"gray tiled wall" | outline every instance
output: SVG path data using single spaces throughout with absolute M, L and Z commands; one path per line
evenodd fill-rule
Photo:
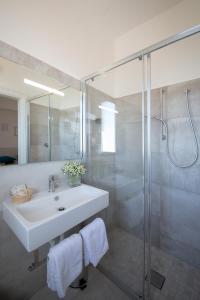
M 51 107 L 52 122 L 51 120 L 51 160 L 54 161 L 70 159 L 80 159 L 80 128 L 79 107 L 74 107 L 66 110 L 59 110 Z M 30 162 L 40 162 L 49 161 L 49 148 L 44 146 L 45 143 L 48 143 L 48 107 L 32 103 L 31 102 L 30 109 Z
M 152 161 L 152 243 L 156 246 L 196 266 L 200 264 L 200 241 L 199 237 L 200 223 L 199 217 L 200 213 L 200 158 L 193 167 L 184 169 L 178 168 L 171 164 L 167 155 L 166 146 L 166 140 L 162 140 L 161 135 L 161 123 L 152 118 L 152 133 L 151 137 Z M 186 101 L 184 92 L 186 88 L 190 88 L 190 105 L 193 118 L 195 123 L 198 139 L 200 142 L 200 79 L 162 88 L 164 89 L 163 117 L 168 122 L 169 132 L 169 147 L 172 157 L 176 160 L 178 164 L 184 164 L 192 161 L 195 155 L 195 147 L 194 140 L 188 118 L 186 107 Z M 120 114 L 119 126 L 117 132 L 117 142 L 123 150 L 122 154 L 116 152 L 115 163 L 116 171 L 121 165 L 125 166 L 125 172 L 133 178 L 142 174 L 141 167 L 141 158 L 139 158 L 141 131 L 140 127 L 141 123 L 140 118 L 142 113 L 138 109 L 140 99 L 135 95 L 131 95 L 116 100 Z M 142 199 L 136 192 L 137 188 L 133 188 L 130 196 L 128 183 L 120 194 L 117 190 L 121 208 L 119 212 L 120 225 L 133 232 L 138 235 L 142 231 L 138 229 L 139 222 L 139 217 L 142 221 L 143 216 L 141 212 L 143 207 Z M 160 116 L 160 89 L 152 90 L 152 116 L 156 115 Z
M 114 99 L 90 87 L 88 93 L 88 112 L 97 116 L 98 120 L 89 121 L 88 133 L 90 137 L 88 144 L 89 153 L 87 160 L 89 171 L 87 180 L 96 185 L 111 191 L 110 219 L 112 224 L 117 225 L 142 238 L 144 200 L 143 193 L 142 139 L 142 128 L 141 95 L 136 94 Z M 200 226 L 200 158 L 193 167 L 183 169 L 173 166 L 169 160 L 166 148 L 166 139 L 162 141 L 161 130 L 161 124 L 158 120 L 152 119 L 152 133 L 151 137 L 152 177 L 152 244 L 196 266 L 200 264 L 200 240 L 199 236 Z M 190 103 L 191 111 L 195 124 L 198 139 L 200 144 L 200 79 L 164 87 L 163 88 L 163 117 L 167 122 L 169 129 L 169 148 L 172 156 L 180 165 L 191 161 L 195 154 L 195 145 L 188 118 L 186 107 L 185 89 L 190 88 Z M 100 145 L 101 124 L 98 105 L 106 99 L 116 104 L 116 110 L 120 113 L 116 114 L 116 153 L 110 154 L 101 154 Z M 152 116 L 160 116 L 161 104 L 160 105 L 161 89 L 154 89 L 152 93 Z
M 143 166 L 142 143 L 142 108 L 141 95 L 137 94 L 115 99 L 116 108 L 119 113 L 116 117 L 116 140 L 115 169 L 115 174 L 117 179 L 116 184 L 116 198 L 119 208 L 117 212 L 117 216 L 120 226 L 126 230 L 140 236 L 142 235 L 144 205 L 143 188 Z
M 154 179 L 160 186 L 160 247 L 165 250 L 197 266 L 200 266 L 200 241 L 198 232 L 200 228 L 199 214 L 200 212 L 200 184 L 200 160 L 192 167 L 183 169 L 178 168 L 171 164 L 166 152 L 166 140 L 160 139 L 160 150 L 159 154 L 160 168 L 160 176 Z M 169 148 L 172 156 L 179 165 L 191 162 L 195 156 L 195 147 L 193 134 L 189 122 L 186 107 L 186 99 L 184 91 L 187 87 L 191 89 L 189 96 L 191 112 L 194 120 L 198 139 L 200 141 L 200 80 L 195 80 L 171 86 L 165 88 L 164 99 L 164 118 L 167 119 L 169 130 Z M 156 153 L 154 153 L 154 160 L 156 160 Z M 154 174 L 156 169 L 155 165 Z

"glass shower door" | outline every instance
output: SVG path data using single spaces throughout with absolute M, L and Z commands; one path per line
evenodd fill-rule
M 186 300 L 199 299 L 200 291 L 200 240 L 199 236 L 200 228 L 200 202 L 199 173 L 200 167 L 199 154 L 200 132 L 200 62 L 199 58 L 200 46 L 200 35 L 197 34 L 158 50 L 151 54 L 151 103 L 152 107 L 151 118 L 151 208 L 151 267 L 152 273 L 151 300 L 164 299 Z
M 49 95 L 45 95 L 47 96 L 38 97 L 37 99 L 31 101 L 30 103 L 29 126 L 29 162 L 46 162 L 50 160 L 50 150 L 49 129 L 50 131 L 49 124 Z
M 109 191 L 110 195 L 110 201 L 105 220 L 108 227 L 109 237 L 110 251 L 102 260 L 100 264 L 100 270 L 111 280 L 115 283 L 132 299 L 138 299 L 143 295 L 144 279 L 144 210 L 144 151 L 143 132 L 144 126 L 143 95 L 143 68 L 142 61 L 137 59 L 103 74 L 103 75 L 87 80 L 85 89 L 86 95 L 86 130 L 87 134 L 86 147 L 86 166 L 88 171 L 84 182 Z
M 82 136 L 81 131 L 82 117 L 80 112 L 81 110 L 81 95 L 80 90 L 70 87 L 62 89 L 64 95 L 62 98 L 60 95 L 50 94 L 42 96 L 30 101 L 29 126 L 29 162 L 38 162 L 55 161 L 73 159 L 81 159 L 82 156 L 81 141 Z
M 51 147 L 51 161 L 61 160 L 76 159 L 80 159 L 81 155 L 80 144 L 80 124 L 81 120 L 80 115 L 80 91 L 75 89 L 71 87 L 66 87 L 68 88 L 63 89 L 64 97 L 62 97 L 55 95 L 50 95 L 50 123 L 51 129 L 50 133 Z

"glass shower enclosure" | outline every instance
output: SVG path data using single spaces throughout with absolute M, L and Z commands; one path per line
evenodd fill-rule
M 110 252 L 102 261 L 100 265 L 100 270 L 115 282 L 119 286 L 123 288 L 129 296 L 142 296 L 144 272 L 144 233 L 143 229 L 144 225 L 144 179 L 143 175 L 144 171 L 143 125 L 143 116 L 144 104 L 142 91 L 143 65 L 142 60 L 134 60 L 99 77 L 87 80 L 86 85 L 86 130 L 87 134 L 86 147 L 86 157 L 85 157 L 87 172 L 85 180 L 87 183 L 109 191 L 110 202 L 107 216 L 105 220 L 109 228 Z M 129 79 L 125 83 L 122 79 L 125 77 Z
M 200 62 L 199 58 L 200 48 L 200 25 L 179 34 L 130 56 L 84 79 L 82 83 L 83 91 L 84 116 L 83 130 L 83 157 L 88 171 L 84 182 L 109 191 L 110 195 L 110 202 L 105 219 L 108 229 L 110 250 L 100 263 L 99 270 L 124 291 L 130 299 L 167 300 L 199 299 L 200 287 L 200 241 L 199 237 L 200 225 L 200 204 L 199 200 L 200 172 L 199 147 L 200 139 Z
M 81 91 L 69 86 L 62 89 L 64 95 L 63 97 L 53 94 L 49 94 L 34 98 L 29 101 L 29 162 L 36 162 L 55 161 L 71 159 L 80 159 L 81 155 L 80 143 L 81 139 L 81 112 L 80 114 L 81 106 Z

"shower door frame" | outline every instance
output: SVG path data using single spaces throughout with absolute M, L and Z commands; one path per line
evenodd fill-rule
M 82 109 L 81 113 L 82 117 L 82 148 L 83 160 L 86 154 L 87 156 L 86 149 L 87 140 L 86 111 L 86 82 L 102 75 L 108 72 L 137 59 L 142 60 L 142 71 L 143 75 L 142 82 L 142 130 L 143 150 L 142 148 L 143 156 L 144 184 L 144 254 L 143 267 L 144 271 L 143 278 L 143 300 L 150 300 L 151 264 L 151 99 L 152 101 L 151 92 L 152 89 L 151 84 L 151 53 L 170 45 L 199 33 L 200 33 L 200 24 L 199 24 L 163 40 L 128 56 L 101 69 L 100 70 L 85 77 L 81 80 L 82 102 Z M 146 107 L 147 112 L 146 127 L 145 124 L 145 116 L 144 114 L 145 108 Z M 145 277 L 147 273 L 147 286 L 145 283 Z M 146 150 L 144 145 L 145 139 L 146 134 Z M 146 152 L 147 161 L 145 161 L 145 154 Z M 147 268 L 145 268 L 146 262 L 147 264 Z

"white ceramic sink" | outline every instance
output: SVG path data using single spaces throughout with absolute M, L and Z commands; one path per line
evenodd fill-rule
M 109 192 L 87 185 L 82 185 L 77 187 L 68 189 L 53 193 L 44 192 L 36 194 L 31 201 L 23 204 L 14 204 L 9 200 L 3 201 L 3 215 L 6 222 L 29 252 L 34 250 L 84 221 L 88 218 L 107 207 L 109 204 Z

